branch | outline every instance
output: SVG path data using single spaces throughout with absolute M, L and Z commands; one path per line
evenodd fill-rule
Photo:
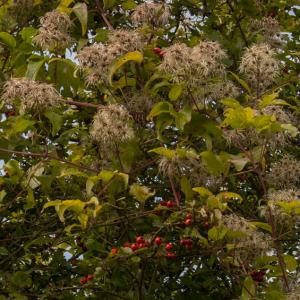
M 247 47 L 249 46 L 246 36 L 241 26 L 240 19 L 235 17 L 234 13 L 234 9 L 231 3 L 230 4 L 230 0 L 226 0 L 226 2 L 230 9 L 232 13 L 232 15 L 236 22 L 238 28 L 241 34 L 242 38 L 244 41 Z
M 67 100 L 64 102 L 70 105 L 73 105 L 83 107 L 88 107 L 95 108 L 97 109 L 101 107 L 102 105 L 95 104 L 91 103 L 82 102 L 70 100 Z
M 100 0 L 95 0 L 96 4 L 96 7 L 98 12 L 103 20 L 107 26 L 109 30 L 113 30 L 114 29 L 110 22 L 106 16 L 106 15 L 99 1 Z
M 97 173 L 100 171 L 95 169 L 94 169 L 81 165 L 76 164 L 64 159 L 60 158 L 56 156 L 51 155 L 47 153 L 30 152 L 11 150 L 3 148 L 0 148 L 0 152 L 4 152 L 13 154 L 18 156 L 31 157 L 40 157 L 46 159 L 51 159 L 59 161 L 74 167 L 80 169 L 87 171 L 94 172 L 92 173 Z

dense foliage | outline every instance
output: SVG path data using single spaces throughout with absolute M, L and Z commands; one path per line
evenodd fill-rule
M 0 157 L 2 161 L 0 201 L 0 299 L 140 299 L 290 299 L 300 299 L 299 280 L 300 152 L 299 137 L 300 12 L 296 0 L 175 0 L 154 2 L 129 0 L 1 0 L 0 5 L 0 72 L 1 104 Z

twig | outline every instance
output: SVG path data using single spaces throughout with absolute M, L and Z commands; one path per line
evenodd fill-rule
M 99 1 L 100 0 L 95 0 L 96 4 L 96 7 L 98 12 L 103 20 L 107 26 L 109 30 L 113 30 L 114 29 L 110 22 L 106 16 L 106 15 Z
M 64 159 L 60 158 L 56 156 L 50 155 L 47 153 L 30 152 L 11 150 L 3 148 L 0 148 L 0 152 L 4 152 L 13 154 L 18 156 L 31 157 L 40 157 L 46 159 L 51 159 L 59 161 L 74 167 L 80 169 L 88 171 L 95 173 L 97 173 L 100 171 L 95 169 L 94 169 L 81 165 L 76 164 Z
M 66 100 L 65 103 L 72 105 L 83 107 L 89 107 L 98 109 L 99 108 L 103 106 L 101 105 L 95 104 L 83 102 L 76 101 L 70 100 Z

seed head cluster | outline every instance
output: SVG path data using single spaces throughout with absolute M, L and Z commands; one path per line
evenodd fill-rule
M 269 172 L 267 175 L 267 180 L 270 186 L 281 189 L 291 189 L 295 188 L 300 181 L 300 161 L 296 159 L 290 155 L 286 155 L 279 161 L 275 162 L 271 164 Z
M 134 133 L 133 129 L 130 125 L 130 116 L 127 110 L 123 106 L 116 104 L 111 104 L 104 107 L 99 110 L 94 117 L 93 124 L 90 133 L 93 140 L 97 143 L 104 149 L 113 149 L 114 145 L 119 144 L 134 137 Z
M 271 49 L 269 45 L 261 43 L 263 44 L 255 44 L 248 48 L 247 48 L 242 57 L 240 67 L 240 71 L 243 73 L 249 84 L 257 93 L 261 93 L 272 84 L 279 73 L 279 61 L 274 58 L 275 52 Z
M 225 226 L 233 232 L 242 233 L 242 236 L 237 237 L 233 238 L 234 242 L 234 252 L 236 256 L 240 257 L 243 261 L 246 260 L 250 261 L 254 258 L 263 255 L 270 249 L 270 245 L 271 241 L 270 237 L 263 233 L 256 230 L 256 228 L 245 219 L 234 214 L 224 215 L 222 221 Z
M 223 181 L 221 176 L 214 176 L 209 173 L 198 156 L 192 151 L 186 151 L 184 154 L 179 151 L 172 158 L 164 157 L 161 158 L 158 165 L 160 173 L 162 173 L 166 177 L 180 177 L 185 176 L 189 179 L 190 183 L 194 186 L 203 186 L 215 188 L 221 186 Z
M 33 42 L 44 50 L 54 50 L 61 51 L 68 47 L 71 42 L 71 38 L 69 34 L 69 30 L 72 24 L 71 20 L 67 14 L 55 10 L 45 14 L 40 20 L 41 24 L 37 35 L 33 38 Z
M 13 78 L 6 82 L 3 89 L 2 100 L 8 104 L 13 104 L 16 100 L 20 101 L 21 109 L 23 111 L 41 111 L 45 109 L 59 105 L 62 99 L 60 95 L 55 88 L 51 85 L 46 83 L 42 83 L 31 80 L 27 78 Z
M 154 27 L 158 27 L 166 25 L 168 23 L 170 16 L 170 11 L 169 6 L 162 4 L 155 3 L 151 2 L 147 2 L 145 3 L 139 4 L 135 9 L 131 16 L 132 21 L 135 25 L 148 24 L 153 26 Z
M 175 82 L 186 81 L 188 84 L 196 86 L 206 81 L 208 76 L 219 75 L 224 74 L 224 67 L 221 62 L 226 56 L 219 43 L 210 41 L 202 41 L 193 48 L 189 48 L 187 45 L 180 43 L 175 44 L 165 49 L 164 50 L 164 58 L 160 68 L 163 72 L 170 74 Z
M 142 40 L 140 35 L 135 31 L 119 30 L 115 30 L 110 33 L 109 38 L 109 42 L 106 44 L 100 43 L 96 43 L 91 46 L 85 47 L 81 50 L 77 56 L 79 63 L 79 68 L 83 71 L 85 79 L 87 85 L 95 85 L 99 83 L 107 80 L 107 76 L 109 68 L 112 62 L 120 56 L 128 52 L 142 49 Z

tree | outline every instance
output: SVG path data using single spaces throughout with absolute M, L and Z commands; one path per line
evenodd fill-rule
M 28 0 L 2 0 L 0 4 L 0 53 L 1 110 L 0 157 L 3 163 L 0 181 L 0 299 L 231 299 L 299 299 L 299 273 L 300 160 L 298 124 L 300 108 L 299 63 L 299 1 L 212 0 L 202 1 L 178 0 L 153 2 L 128 0 L 62 0 L 58 1 Z

